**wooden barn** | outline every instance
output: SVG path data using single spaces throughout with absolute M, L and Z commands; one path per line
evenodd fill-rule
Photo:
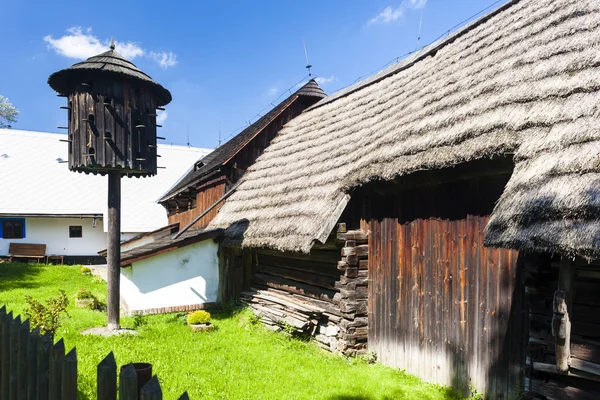
M 311 335 L 323 347 L 347 354 L 374 352 L 381 363 L 403 369 L 430 382 L 451 385 L 464 394 L 472 388 L 492 399 L 516 398 L 526 391 L 550 399 L 599 399 L 600 362 L 600 261 L 600 130 L 600 5 L 597 1 L 551 0 L 515 0 L 372 77 L 324 99 L 284 126 L 207 228 L 225 228 L 220 257 L 223 298 L 241 296 L 269 327 Z
M 205 229 L 223 202 L 235 189 L 239 180 L 285 124 L 324 97 L 324 93 L 314 80 L 310 80 L 253 124 L 203 158 L 195 162 L 192 168 L 158 201 L 167 209 L 169 225 L 155 231 L 139 236 L 121 244 L 121 304 L 124 309 L 132 313 L 158 313 L 202 308 L 223 299 L 222 281 L 219 266 L 219 239 L 222 229 Z

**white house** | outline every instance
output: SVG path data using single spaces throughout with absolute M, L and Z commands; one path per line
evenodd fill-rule
M 59 134 L 24 131 L 9 129 L 0 129 L 0 257 L 8 255 L 9 243 L 29 243 L 46 244 L 46 255 L 68 256 L 69 261 L 87 263 L 98 259 L 98 251 L 106 248 L 107 230 L 105 215 L 107 206 L 107 177 L 71 172 L 67 166 L 67 143 L 59 142 L 67 136 Z M 206 149 L 162 144 L 158 146 L 159 165 L 165 169 L 159 169 L 156 176 L 148 178 L 122 178 L 122 236 L 124 240 L 163 227 L 168 223 L 167 214 L 157 200 L 184 175 L 191 165 L 212 150 Z

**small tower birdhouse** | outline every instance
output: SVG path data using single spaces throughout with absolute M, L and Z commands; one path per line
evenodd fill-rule
M 120 235 L 121 175 L 142 177 L 155 175 L 157 171 L 157 147 L 156 124 L 157 110 L 171 101 L 171 93 L 115 51 L 115 44 L 112 40 L 110 50 L 50 75 L 47 83 L 62 96 L 68 98 L 68 115 L 68 126 L 69 166 L 70 170 L 79 172 L 108 175 L 108 204 L 107 277 L 108 289 L 107 304 L 108 330 L 120 330 Z
M 73 171 L 105 175 L 110 171 L 119 171 L 122 175 L 143 177 L 155 175 L 157 170 L 157 144 L 156 125 L 157 110 L 171 101 L 171 93 L 115 51 L 115 45 L 113 40 L 110 50 L 52 74 L 48 80 L 49 85 L 62 96 L 68 97 L 68 118 L 69 168 Z

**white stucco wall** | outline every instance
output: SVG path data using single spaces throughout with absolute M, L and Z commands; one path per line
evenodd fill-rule
M 136 262 L 131 267 L 121 268 L 121 296 L 129 311 L 136 311 L 167 307 L 173 307 L 200 304 L 217 301 L 218 283 L 218 244 L 211 239 L 194 244 Z
M 26 237 L 22 239 L 4 239 L 0 238 L 0 255 L 7 255 L 9 247 L 9 243 L 29 243 L 46 244 L 46 254 L 50 254 L 80 256 L 96 255 L 98 251 L 106 248 L 107 242 L 107 236 L 103 229 L 102 219 L 98 218 L 96 228 L 92 228 L 93 218 L 25 218 L 25 233 Z M 69 238 L 69 226 L 82 226 L 82 238 Z

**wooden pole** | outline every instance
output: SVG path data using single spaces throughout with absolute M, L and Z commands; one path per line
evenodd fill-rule
M 120 237 L 121 205 L 121 177 L 120 172 L 116 171 L 109 172 L 108 196 L 108 235 L 107 258 L 107 276 L 108 290 L 107 303 L 108 325 L 108 330 L 118 330 L 120 327 Z
M 556 366 L 558 372 L 567 373 L 569 369 L 570 357 L 570 346 L 571 326 L 570 315 L 572 311 L 573 285 L 575 271 L 575 267 L 573 261 L 563 257 L 560 264 L 558 286 L 558 290 L 554 293 L 552 327 L 552 332 L 555 337 L 555 344 Z

